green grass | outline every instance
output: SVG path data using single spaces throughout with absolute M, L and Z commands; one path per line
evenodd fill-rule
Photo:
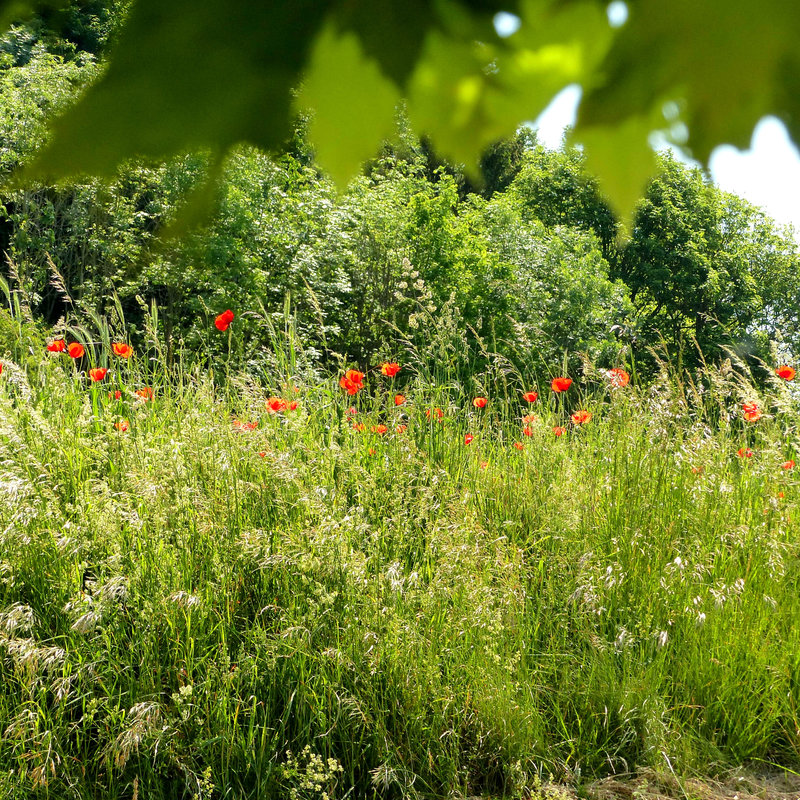
M 530 438 L 522 435 L 522 378 L 497 365 L 470 386 L 412 354 L 393 382 L 371 370 L 362 394 L 347 398 L 334 377 L 315 376 L 298 350 L 274 348 L 259 379 L 209 364 L 168 371 L 158 359 L 111 360 L 109 379 L 93 389 L 66 356 L 47 355 L 35 334 L 19 323 L 0 383 L 0 798 L 104 798 L 440 797 L 464 794 L 522 795 L 543 775 L 569 781 L 646 766 L 712 774 L 736 764 L 769 762 L 798 769 L 800 679 L 797 473 L 779 466 L 798 452 L 796 395 L 778 380 L 761 397 L 734 370 L 710 370 L 693 384 L 664 373 L 653 387 L 612 390 L 592 371 L 557 400 L 543 383 Z M 551 430 L 579 406 L 593 411 L 593 420 L 557 439 Z M 265 399 L 277 392 L 300 403 L 295 412 L 268 414 Z M 755 398 L 767 412 L 756 424 L 743 423 L 740 402 Z M 346 409 L 354 402 L 366 430 L 357 432 Z M 152 384 L 155 399 L 142 403 L 132 391 Z M 480 412 L 469 401 L 479 392 L 491 402 Z M 395 387 L 401 387 L 408 404 L 394 408 Z M 235 428 L 234 419 L 259 424 L 252 432 Z M 446 412 L 441 422 L 424 414 L 434 406 Z M 750 460 L 735 456 L 744 444 L 756 451 Z

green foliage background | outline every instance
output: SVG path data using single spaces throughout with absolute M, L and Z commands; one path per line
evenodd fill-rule
M 106 314 L 119 302 L 135 341 L 153 302 L 159 310 L 169 358 L 186 347 L 202 355 L 233 346 L 232 357 L 249 362 L 254 345 L 271 337 L 288 301 L 302 337 L 320 361 L 366 363 L 372 358 L 392 356 L 442 333 L 441 318 L 451 319 L 463 346 L 453 350 L 465 376 L 491 350 L 538 375 L 554 370 L 568 356 L 576 369 L 580 352 L 602 365 L 633 364 L 644 374 L 654 367 L 649 348 L 662 347 L 689 367 L 730 347 L 751 360 L 785 356 L 797 348 L 799 283 L 794 240 L 753 207 L 712 187 L 701 173 L 664 157 L 636 212 L 629 239 L 620 237 L 620 224 L 577 148 L 546 151 L 527 127 L 485 149 L 477 176 L 439 154 L 435 142 L 412 132 L 407 105 L 392 109 L 392 123 L 381 146 L 344 192 L 319 168 L 311 134 L 325 112 L 295 115 L 293 130 L 273 156 L 241 145 L 221 161 L 219 152 L 195 149 L 162 161 L 127 160 L 110 180 L 90 179 L 5 190 L 0 211 L 0 244 L 41 319 L 68 325 L 80 309 Z M 12 28 L 0 43 L 0 166 L 7 176 L 30 164 L 48 140 L 47 124 L 105 74 L 104 52 L 119 34 L 126 6 L 78 3 Z M 236 336 L 230 343 L 208 338 L 211 320 L 226 307 L 237 313 Z M 187 208 L 207 211 L 204 224 L 179 238 L 168 235 Z

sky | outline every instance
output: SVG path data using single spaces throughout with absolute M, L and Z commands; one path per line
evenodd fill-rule
M 775 117 L 765 117 L 758 122 L 753 132 L 750 149 L 743 151 L 729 145 L 718 146 L 712 153 L 709 166 L 712 179 L 721 189 L 734 193 L 761 207 L 779 224 L 792 224 L 796 230 L 795 237 L 800 241 L 800 154 L 791 140 L 783 123 Z M 533 124 L 540 142 L 551 149 L 557 149 L 561 144 L 565 128 L 574 124 L 581 93 L 580 87 L 573 85 L 560 92 Z M 676 153 L 684 161 L 688 160 Z

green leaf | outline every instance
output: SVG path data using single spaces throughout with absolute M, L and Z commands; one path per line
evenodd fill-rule
M 427 0 L 407 0 L 401 3 L 385 2 L 376 3 L 368 0 L 343 4 L 335 17 L 340 33 L 349 30 L 358 34 L 365 55 L 379 62 L 384 73 L 399 87 L 404 86 L 418 59 L 428 30 L 435 22 L 433 4 Z
M 559 91 L 569 84 L 583 81 L 604 55 L 610 43 L 610 31 L 603 11 L 592 3 L 574 3 L 556 7 L 541 0 L 529 0 L 520 7 L 523 23 L 521 30 L 505 43 L 459 39 L 440 31 L 430 33 L 422 57 L 409 86 L 409 116 L 420 131 L 430 135 L 439 150 L 474 171 L 479 157 L 486 145 L 513 132 L 521 122 L 535 119 Z
M 791 75 L 796 82 L 798 62 L 796 53 L 800 30 L 800 5 L 777 0 L 754 3 L 749 0 L 712 0 L 700 3 L 688 0 L 665 3 L 655 0 L 641 0 L 629 4 L 629 20 L 620 31 L 601 72 L 602 79 L 587 93 L 581 111 L 580 125 L 618 125 L 630 118 L 660 112 L 663 99 L 678 101 L 685 110 L 682 120 L 688 127 L 687 151 L 706 164 L 713 147 L 726 141 L 741 147 L 748 146 L 754 126 L 763 115 L 773 112 L 796 121 L 800 118 L 798 95 L 782 92 L 781 85 Z
M 137 0 L 105 74 L 75 107 L 55 123 L 53 140 L 27 172 L 28 177 L 44 178 L 87 173 L 110 176 L 121 162 L 132 157 L 162 158 L 189 150 L 206 148 L 222 153 L 235 143 L 247 141 L 268 149 L 278 146 L 289 133 L 290 91 L 298 83 L 300 73 L 328 5 L 317 0 L 251 3 L 222 0 Z
M 309 133 L 319 161 L 341 185 L 357 173 L 362 163 L 376 153 L 382 140 L 390 136 L 394 128 L 396 107 L 401 98 L 395 85 L 384 76 L 374 60 L 366 58 L 359 40 L 353 32 L 339 33 L 331 26 L 327 26 L 315 43 L 306 77 L 298 101 L 298 106 L 313 109 Z
M 647 139 L 653 128 L 653 119 L 648 117 L 630 117 L 621 124 L 583 128 L 579 135 L 577 131 L 571 138 L 580 137 L 580 142 L 584 147 L 587 169 L 598 178 L 602 191 L 608 198 L 621 220 L 624 232 L 629 231 L 635 207 L 648 181 L 656 173 L 657 157 Z

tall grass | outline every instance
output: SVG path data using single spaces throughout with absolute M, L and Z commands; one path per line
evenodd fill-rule
M 95 319 L 81 333 L 94 361 L 112 366 L 107 380 L 93 386 L 66 355 L 47 354 L 37 329 L 15 316 L 0 318 L 0 332 L 9 342 L 0 387 L 0 797 L 99 798 L 443 797 L 482 793 L 523 797 L 544 776 L 569 781 L 646 766 L 712 774 L 745 762 L 798 768 L 800 682 L 797 473 L 780 465 L 797 454 L 797 397 L 780 381 L 760 393 L 729 363 L 688 380 L 665 369 L 653 387 L 614 389 L 591 369 L 560 398 L 540 384 L 540 400 L 530 408 L 519 399 L 526 379 L 487 353 L 488 369 L 470 385 L 447 368 L 446 342 L 410 350 L 394 380 L 369 370 L 366 390 L 351 399 L 332 376 L 317 375 L 287 325 L 249 374 L 197 361 L 168 372 L 154 347 L 128 362 L 109 356 L 108 343 L 120 332 Z M 298 401 L 297 410 L 270 414 L 264 402 L 271 394 Z M 756 399 L 766 413 L 756 424 L 743 422 L 740 403 Z M 568 414 L 580 406 L 594 413 L 589 424 L 574 426 Z M 531 410 L 539 417 L 524 436 L 521 416 Z M 485 410 L 470 404 L 476 393 L 490 398 Z M 391 398 L 400 390 L 408 401 L 397 408 Z M 133 393 L 152 386 L 152 401 Z

